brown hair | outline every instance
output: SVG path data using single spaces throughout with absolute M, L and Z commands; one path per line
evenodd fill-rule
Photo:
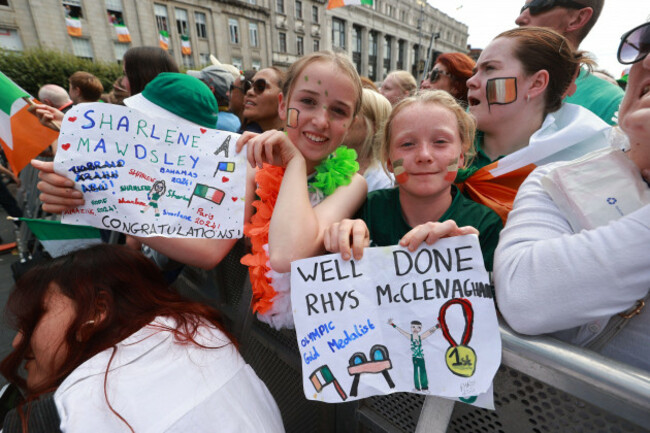
M 521 27 L 500 33 L 495 39 L 503 37 L 515 39 L 514 56 L 522 63 L 524 71 L 527 75 L 531 75 L 541 70 L 546 70 L 549 75 L 548 85 L 545 91 L 545 114 L 557 111 L 561 106 L 563 99 L 577 72 L 582 64 L 592 65 L 593 61 L 587 57 L 583 51 L 574 51 L 565 37 L 548 28 L 536 27 Z
M 159 47 L 147 46 L 131 47 L 124 55 L 123 60 L 125 74 L 129 80 L 130 94 L 135 95 L 141 93 L 147 84 L 155 78 L 160 72 L 180 72 L 176 63 L 167 51 Z
M 407 71 L 401 70 L 397 70 L 390 73 L 385 77 L 384 81 L 390 77 L 394 77 L 396 82 L 400 89 L 408 93 L 409 96 L 413 95 L 417 88 L 417 83 L 415 79 L 411 73 Z
M 447 92 L 442 90 L 429 90 L 418 93 L 417 95 L 402 100 L 394 107 L 387 120 L 383 130 L 380 155 L 382 163 L 386 165 L 389 159 L 390 149 L 390 142 L 392 131 L 392 124 L 395 117 L 404 109 L 409 106 L 414 104 L 431 105 L 439 105 L 451 111 L 455 116 L 457 120 L 457 125 L 461 142 L 461 150 L 465 156 L 466 162 L 473 157 L 474 152 L 473 143 L 476 130 L 476 122 L 473 116 L 466 112 L 456 99 Z
M 457 52 L 453 52 L 451 53 L 443 53 L 436 59 L 436 63 L 442 64 L 446 67 L 448 72 L 452 75 L 453 87 L 453 91 L 452 96 L 466 104 L 468 89 L 466 83 L 469 78 L 473 75 L 473 69 L 476 65 L 475 61 L 465 54 Z
M 331 51 L 319 51 L 302 57 L 291 65 L 288 70 L 285 77 L 285 81 L 282 90 L 285 101 L 289 101 L 296 79 L 307 66 L 311 64 L 319 61 L 332 63 L 340 69 L 352 82 L 355 89 L 356 103 L 354 108 L 353 117 L 358 113 L 361 107 L 362 93 L 362 85 L 358 74 L 354 66 L 348 57 L 341 53 L 335 53 Z
M 104 89 L 100 80 L 92 74 L 84 71 L 78 71 L 69 76 L 69 84 L 73 87 L 78 88 L 84 101 L 91 102 L 95 102 L 99 100 Z

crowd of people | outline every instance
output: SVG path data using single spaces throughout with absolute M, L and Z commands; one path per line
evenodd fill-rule
M 236 146 L 248 159 L 244 231 L 250 250 L 240 261 L 249 268 L 256 318 L 278 329 L 294 327 L 290 301 L 290 262 L 332 252 L 346 260 L 362 258 L 366 246 L 402 245 L 412 251 L 445 237 L 478 234 L 486 269 L 492 271 L 497 308 L 514 331 L 530 335 L 551 333 L 557 338 L 594 349 L 609 357 L 649 371 L 650 315 L 644 307 L 650 287 L 650 203 L 598 225 L 576 228 L 573 213 L 582 211 L 565 203 L 608 182 L 585 182 L 583 189 L 564 189 L 561 201 L 548 190 L 549 177 L 606 149 L 631 161 L 625 172 L 612 174 L 650 189 L 650 21 L 635 27 L 622 37 L 617 59 L 630 67 L 626 91 L 589 73 L 594 61 L 577 49 L 602 12 L 603 0 L 553 1 L 527 0 L 515 22 L 521 27 L 499 33 L 475 61 L 461 53 L 440 54 L 420 85 L 408 71 L 391 71 L 379 88 L 359 76 L 351 60 L 341 53 L 317 52 L 301 58 L 284 71 L 274 67 L 242 72 L 215 59 L 210 67 L 183 74 L 166 51 L 152 47 L 133 47 L 124 55 L 124 73 L 103 100 L 164 118 L 242 134 Z M 58 428 L 62 431 L 210 431 L 215 424 L 225 431 L 284 431 L 281 416 L 270 392 L 237 352 L 237 345 L 224 329 L 215 309 L 183 298 L 167 285 L 185 265 L 213 269 L 231 250 L 236 240 L 148 237 L 127 237 L 125 246 L 103 245 L 39 264 L 18 280 L 7 307 L 18 333 L 11 353 L 0 365 L 0 372 L 25 392 L 25 400 L 5 418 L 5 432 Z M 96 78 L 79 71 L 69 78 L 69 91 L 54 85 L 42 86 L 37 114 L 44 125 L 55 127 L 73 104 L 99 100 L 104 89 Z M 74 188 L 74 182 L 54 172 L 52 162 L 36 161 L 43 211 L 57 213 L 84 203 L 83 194 Z M 31 416 L 49 410 L 59 415 L 53 419 Z M 24 363 L 27 378 L 19 373 Z

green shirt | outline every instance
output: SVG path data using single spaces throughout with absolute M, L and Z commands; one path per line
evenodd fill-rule
M 398 244 L 400 239 L 412 229 L 405 220 L 403 216 L 399 199 L 399 188 L 379 190 L 370 193 L 356 217 L 362 219 L 367 225 L 371 240 L 371 246 L 389 246 Z M 455 186 L 451 186 L 452 204 L 437 222 L 442 222 L 450 219 L 455 221 L 459 227 L 466 226 L 473 226 L 480 232 L 479 239 L 487 271 L 492 271 L 493 254 L 498 242 L 499 233 L 503 226 L 501 220 L 497 214 L 489 208 L 473 201 L 460 194 Z
M 565 98 L 565 102 L 583 106 L 598 116 L 604 121 L 610 125 L 616 125 L 618 122 L 618 110 L 624 95 L 624 91 L 620 87 L 593 75 L 582 69 L 576 81 L 577 89 L 572 96 Z
M 473 145 L 476 152 L 476 155 L 472 158 L 467 167 L 461 168 L 459 170 L 455 181 L 456 183 L 463 182 L 480 169 L 504 157 L 505 155 L 500 156 L 493 160 L 482 150 L 482 146 L 484 134 L 482 131 L 477 130 L 476 133 Z

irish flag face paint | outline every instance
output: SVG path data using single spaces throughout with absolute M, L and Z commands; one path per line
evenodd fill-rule
M 452 182 L 455 180 L 457 174 L 458 168 L 459 157 L 458 157 L 447 166 L 447 173 L 444 177 L 445 181 Z
M 403 159 L 399 159 L 392 162 L 394 175 L 395 175 L 395 179 L 398 184 L 403 184 L 407 182 L 409 178 L 408 174 L 405 170 L 403 166 Z
M 512 103 L 517 100 L 517 84 L 516 77 L 505 77 L 501 78 L 495 78 L 487 80 L 486 91 L 488 106 L 495 105 L 504 105 Z
M 295 108 L 289 108 L 287 111 L 287 121 L 286 126 L 288 127 L 295 128 L 298 126 L 299 110 Z

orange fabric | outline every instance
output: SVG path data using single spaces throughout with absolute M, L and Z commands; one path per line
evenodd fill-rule
M 329 0 L 328 4 L 327 9 L 331 9 L 345 6 L 343 0 Z
M 0 138 L 0 142 L 10 165 L 16 175 L 33 159 L 49 146 L 58 136 L 58 132 L 52 130 L 40 124 L 37 117 L 27 111 L 28 105 L 26 105 L 10 118 L 13 144 L 13 150 Z
M 261 170 L 256 173 L 255 180 L 258 186 L 256 190 L 259 200 L 255 200 L 252 205 L 257 209 L 250 222 L 244 225 L 244 234 L 251 239 L 253 253 L 242 256 L 241 263 L 249 267 L 249 272 L 253 293 L 252 306 L 253 312 L 264 314 L 271 308 L 276 293 L 271 284 L 272 280 L 265 275 L 271 269 L 268 265 L 269 258 L 263 247 L 268 243 L 269 226 L 273 211 L 279 192 L 285 169 L 280 167 L 264 164 Z
M 512 209 L 514 199 L 520 186 L 527 177 L 536 167 L 533 163 L 526 166 L 505 174 L 499 176 L 495 178 L 489 171 L 497 167 L 498 161 L 482 168 L 477 171 L 464 182 L 457 184 L 458 188 L 473 200 L 479 203 L 489 207 L 499 215 L 505 225 L 506 220 L 509 213 Z

